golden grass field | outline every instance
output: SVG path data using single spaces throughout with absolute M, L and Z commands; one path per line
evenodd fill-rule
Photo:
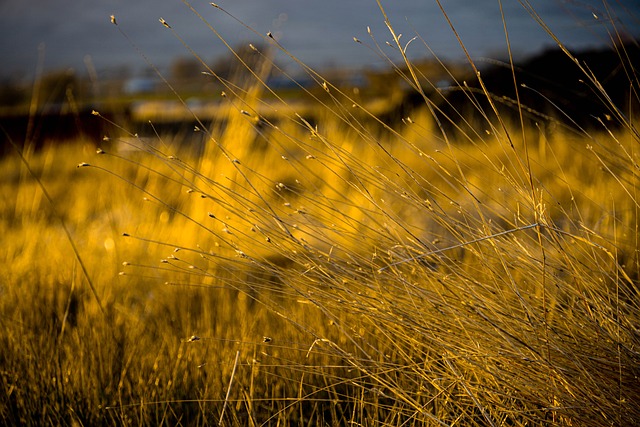
M 103 141 L 82 140 L 9 154 L 1 160 L 0 205 L 1 260 L 0 285 L 0 423 L 7 425 L 66 425 L 429 426 L 636 425 L 640 423 L 640 332 L 638 228 L 639 138 L 633 116 L 616 129 L 545 131 L 492 119 L 485 132 L 462 142 L 443 137 L 424 105 L 406 121 L 388 130 L 361 111 L 347 93 L 316 76 L 325 95 L 309 101 L 318 118 L 313 124 L 292 113 L 273 123 L 254 114 L 268 89 L 259 87 L 259 73 L 243 87 L 229 85 L 224 100 L 230 107 L 222 125 L 185 135 L 140 139 L 113 125 L 113 136 Z M 189 145 L 203 144 L 203 155 L 194 157 Z

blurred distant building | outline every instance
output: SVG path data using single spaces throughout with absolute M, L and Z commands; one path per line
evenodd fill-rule
M 124 93 L 131 95 L 151 93 L 157 90 L 157 82 L 155 79 L 144 77 L 135 77 L 137 78 L 132 78 L 126 81 L 124 85 Z

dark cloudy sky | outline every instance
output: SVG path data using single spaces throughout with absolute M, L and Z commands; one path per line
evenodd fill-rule
M 225 47 L 198 17 L 180 0 L 0 0 L 0 50 L 3 60 L 0 74 L 27 75 L 35 70 L 39 46 L 44 46 L 44 65 L 48 70 L 71 67 L 83 72 L 87 58 L 100 70 L 125 65 L 134 70 L 144 68 L 144 59 L 109 20 L 111 13 L 116 16 L 120 28 L 154 64 L 164 67 L 179 55 L 188 56 L 188 50 L 157 19 L 164 18 L 191 47 L 208 61 L 225 54 Z M 217 0 L 218 4 L 261 34 L 271 31 L 289 51 L 311 66 L 339 65 L 352 67 L 379 66 L 384 62 L 366 46 L 373 46 L 367 26 L 387 54 L 394 52 L 383 44 L 390 38 L 375 0 Z M 597 46 L 608 42 L 607 30 L 612 30 L 607 12 L 601 1 L 530 0 L 531 4 L 563 41 L 573 48 Z M 473 57 L 504 57 L 505 39 L 497 0 L 442 0 L 442 4 Z M 385 0 L 384 5 L 394 26 L 406 42 L 418 33 L 435 53 L 445 58 L 459 58 L 463 55 L 434 0 Z M 552 44 L 552 39 L 541 30 L 517 0 L 502 0 L 515 53 L 522 55 L 532 53 Z M 231 44 L 256 41 L 258 37 L 206 1 L 191 0 L 191 5 Z M 640 2 L 636 0 L 611 1 L 618 28 L 640 36 Z M 408 52 L 414 58 L 429 56 L 428 49 L 418 40 L 409 45 Z M 353 36 L 362 40 L 364 44 L 354 43 Z

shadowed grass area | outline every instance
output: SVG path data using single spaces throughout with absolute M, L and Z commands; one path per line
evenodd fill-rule
M 315 123 L 288 111 L 274 122 L 258 114 L 269 56 L 242 86 L 223 81 L 228 112 L 215 127 L 176 137 L 139 138 L 117 129 L 96 148 L 94 141 L 82 141 L 23 154 L 31 173 L 15 154 L 2 159 L 0 232 L 4 237 L 0 255 L 5 268 L 0 274 L 0 376 L 2 383 L 0 418 L 4 424 L 112 425 L 630 425 L 638 423 L 639 326 L 638 285 L 638 137 L 634 113 L 617 110 L 620 128 L 595 132 L 540 131 L 493 117 L 487 132 L 456 141 L 439 131 L 425 105 L 392 129 L 375 121 L 348 95 L 308 69 L 324 95 L 307 92 Z M 422 90 L 406 62 L 406 78 L 416 91 Z M 637 88 L 634 64 L 625 64 L 631 71 L 630 87 Z

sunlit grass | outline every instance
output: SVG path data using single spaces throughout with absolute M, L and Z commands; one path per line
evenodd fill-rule
M 3 269 L 0 277 L 2 420 L 4 424 L 229 425 L 620 425 L 637 423 L 638 363 L 638 139 L 633 120 L 612 131 L 584 132 L 521 130 L 517 122 L 487 128 L 489 132 L 456 141 L 441 133 L 425 106 L 391 129 L 376 121 L 349 95 L 309 70 L 321 90 L 305 94 L 314 121 L 286 110 L 275 121 L 261 115 L 262 73 L 257 72 L 239 87 L 228 82 L 223 99 L 229 113 L 210 129 L 202 128 L 189 135 L 143 139 L 116 129 L 103 142 L 81 141 L 24 155 L 33 176 L 15 154 L 2 160 L 1 219 Z M 77 253 L 62 229 L 65 224 Z M 43 195 L 40 180 L 54 204 Z

